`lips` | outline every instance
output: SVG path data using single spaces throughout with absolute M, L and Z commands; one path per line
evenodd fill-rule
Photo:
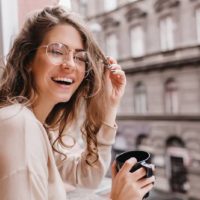
M 65 85 L 70 85 L 75 82 L 74 81 L 72 78 L 62 77 L 53 77 L 52 80 L 58 84 Z

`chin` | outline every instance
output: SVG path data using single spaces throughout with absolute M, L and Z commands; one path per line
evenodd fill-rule
M 71 99 L 71 95 L 70 97 L 60 98 L 58 101 L 58 103 L 63 103 L 67 102 Z
M 71 98 L 72 96 L 72 95 L 68 93 L 69 94 L 62 95 L 64 94 L 58 95 L 54 95 L 54 98 L 53 96 L 55 104 L 68 102 Z

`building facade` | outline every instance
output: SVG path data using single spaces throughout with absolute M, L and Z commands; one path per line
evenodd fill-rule
M 85 16 L 91 29 L 95 35 L 100 45 L 108 55 L 116 57 L 119 63 L 126 72 L 127 80 L 127 85 L 124 97 L 121 104 L 118 115 L 118 120 L 119 130 L 115 145 L 113 148 L 115 154 L 125 150 L 140 149 L 149 151 L 152 156 L 152 162 L 156 164 L 156 174 L 157 178 L 155 187 L 160 190 L 168 192 L 175 192 L 199 199 L 200 195 L 200 150 L 200 51 L 199 47 L 200 41 L 200 0 L 194 0 L 120 0 L 73 0 L 76 10 Z
M 84 15 L 99 44 L 106 54 L 115 57 L 126 73 L 127 79 L 127 85 L 124 97 L 119 110 L 117 120 L 119 127 L 116 143 L 113 147 L 113 153 L 115 154 L 125 150 L 142 149 L 151 153 L 152 162 L 156 164 L 156 181 L 155 188 L 167 192 L 175 192 L 199 199 L 200 193 L 200 81 L 200 0 L 81 0 L 72 0 L 71 5 L 72 9 Z M 43 1 L 5 0 L 0 0 L 0 56 L 5 55 L 9 48 L 14 36 L 23 22 L 26 15 L 29 11 L 48 5 L 56 5 L 60 3 L 69 5 L 69 1 L 47 0 Z M 10 13 L 17 17 L 10 17 Z

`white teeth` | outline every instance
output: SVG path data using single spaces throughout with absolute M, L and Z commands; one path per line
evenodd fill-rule
M 56 81 L 61 81 L 69 83 L 72 83 L 74 81 L 72 79 L 63 77 L 57 77 L 52 79 Z

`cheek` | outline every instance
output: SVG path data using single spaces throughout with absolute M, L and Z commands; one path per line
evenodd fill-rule
M 40 67 L 42 66 L 37 65 L 39 66 L 35 66 L 34 70 L 32 72 L 32 79 L 35 87 L 37 91 L 41 90 L 46 84 L 45 85 L 46 80 L 45 82 L 46 72 L 47 74 L 46 70 L 43 70 L 45 69 Z
M 39 74 L 33 73 L 33 77 L 32 75 L 33 79 L 32 77 L 34 87 L 38 93 L 41 89 L 42 84 L 43 86 L 41 78 Z
M 80 71 L 79 72 L 79 79 L 81 83 L 83 81 L 85 77 L 87 72 L 86 72 L 85 68 Z
M 40 55 L 36 54 L 35 58 L 32 63 L 31 66 L 32 71 L 33 79 L 35 83 L 41 82 L 44 78 L 49 72 L 51 70 L 51 66 L 46 59 L 44 55 Z

